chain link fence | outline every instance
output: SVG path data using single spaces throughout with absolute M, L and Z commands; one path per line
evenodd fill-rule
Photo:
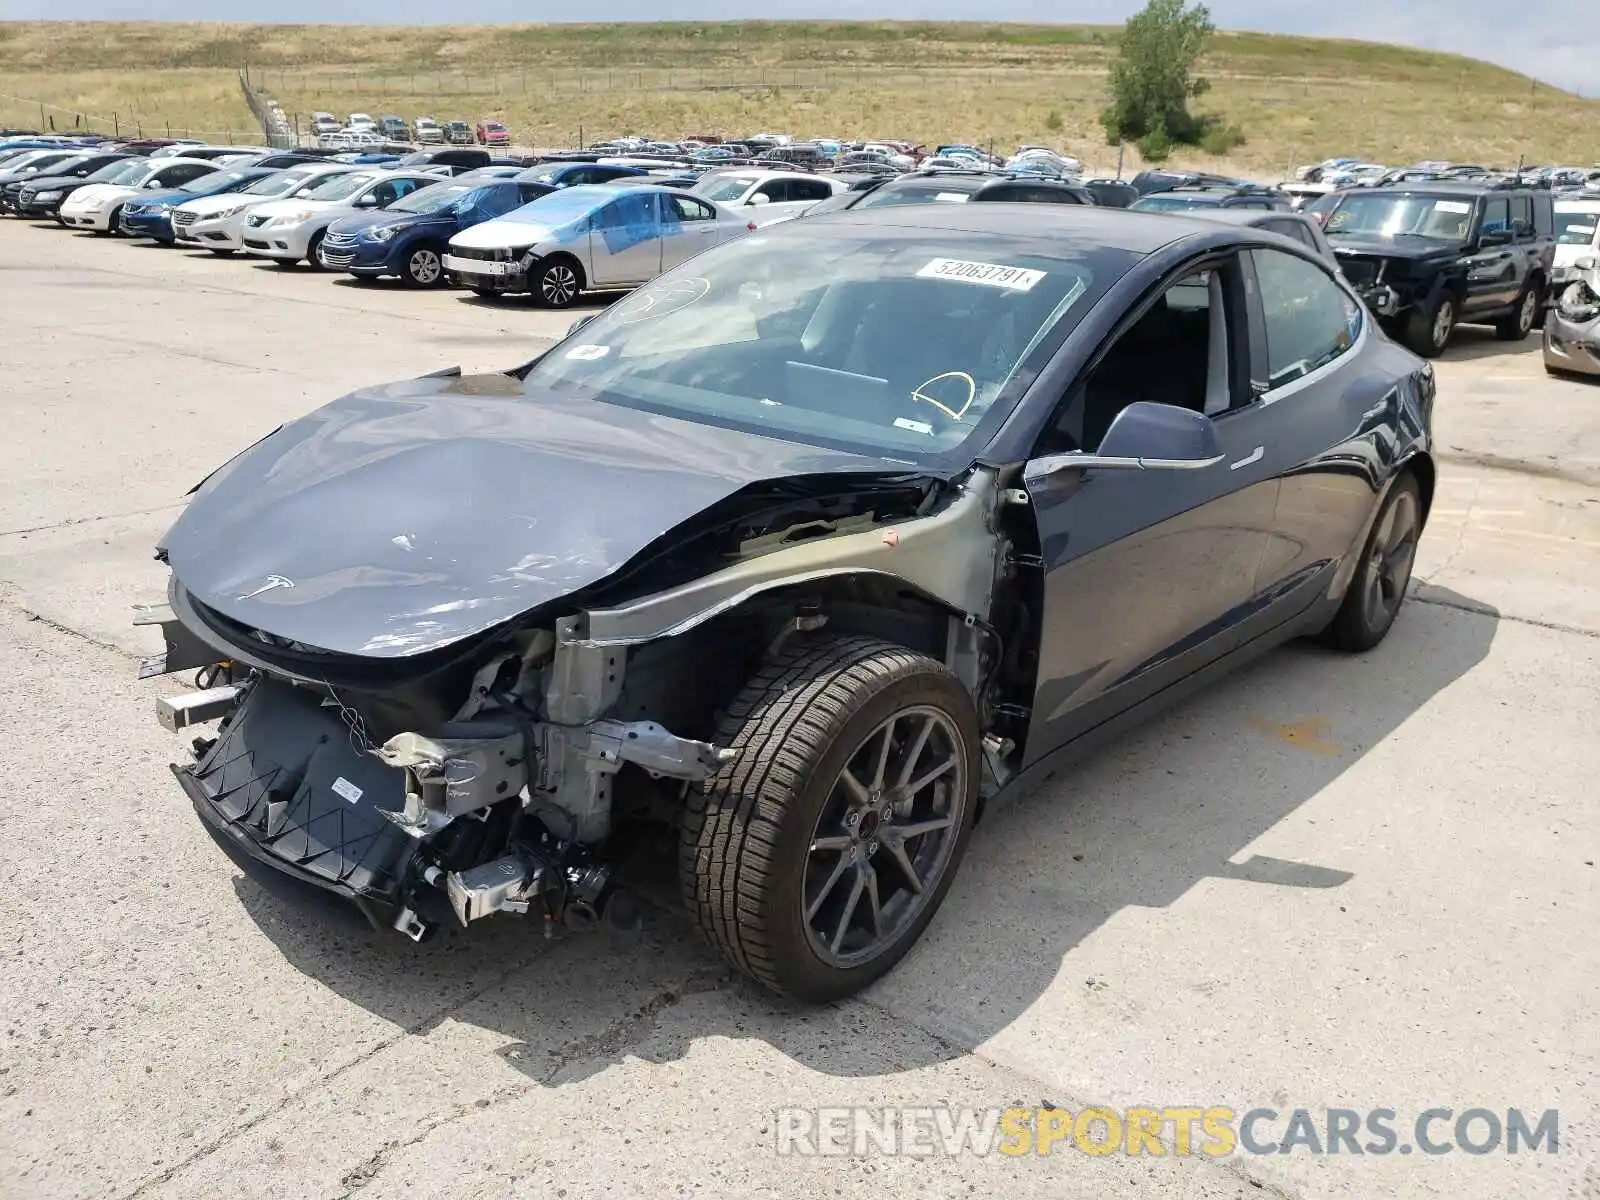
M 144 138 L 189 138 L 222 145 L 258 145 L 261 139 L 260 131 L 251 129 L 211 129 L 172 124 L 166 120 L 125 117 L 117 113 L 94 113 L 59 106 L 34 98 L 0 93 L 0 128 L 64 134 L 92 133 L 117 137 Z

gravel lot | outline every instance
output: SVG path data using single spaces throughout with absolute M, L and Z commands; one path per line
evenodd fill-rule
M 1513 348 L 1466 330 L 1441 367 L 1441 481 L 1412 599 L 1384 647 L 1359 659 L 1298 646 L 1277 653 L 1086 762 L 1029 785 L 981 826 L 949 901 L 912 957 L 864 998 L 821 1010 L 787 1009 L 728 976 L 675 914 L 651 912 L 642 931 L 542 941 L 511 917 L 432 946 L 330 933 L 253 887 L 212 846 L 165 768 L 180 747 L 153 720 L 153 698 L 172 681 L 134 682 L 134 656 L 149 649 L 128 608 L 164 586 L 150 548 L 206 471 L 283 420 L 357 386 L 458 364 L 470 370 L 519 363 L 573 320 L 516 303 L 500 306 L 5 222 L 0 228 L 0 778 L 0 1197 L 946 1197 L 1587 1197 L 1600 1194 L 1600 938 L 1600 804 L 1600 387 L 1546 380 L 1534 339 Z M 1561 1111 L 1558 1155 L 1092 1157 L 1062 1146 L 1052 1156 L 792 1159 L 773 1152 L 774 1111 L 783 1106 L 1050 1104 L 1392 1109 L 1407 1121 L 1425 1108 Z

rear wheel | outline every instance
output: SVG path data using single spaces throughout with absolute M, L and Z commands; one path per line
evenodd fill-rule
M 1405 325 L 1402 340 L 1415 353 L 1424 358 L 1436 358 L 1445 350 L 1458 318 L 1458 310 L 1454 296 L 1443 292 L 1432 301 L 1415 309 Z
M 417 287 L 435 287 L 443 283 L 443 270 L 441 258 L 437 247 L 429 245 L 418 245 L 407 251 L 402 265 L 402 278 L 407 284 Z
M 981 758 L 977 717 L 965 689 L 941 663 L 902 647 L 863 636 L 807 641 L 774 657 L 745 686 L 720 724 L 716 740 L 736 756 L 689 795 L 680 840 L 680 876 L 686 904 L 709 940 L 742 972 L 775 992 L 808 1001 L 825 1001 L 854 993 L 888 972 L 911 947 L 936 912 L 959 865 L 974 820 Z
M 1371 649 L 1383 641 L 1399 612 L 1410 580 L 1422 521 L 1420 491 L 1416 479 L 1409 473 L 1396 480 L 1378 516 L 1338 614 L 1325 632 L 1328 641 L 1340 650 L 1359 652 Z
M 1536 280 L 1530 282 L 1510 312 L 1495 323 L 1495 336 L 1503 341 L 1520 341 L 1525 339 L 1535 326 L 1543 307 L 1543 288 Z

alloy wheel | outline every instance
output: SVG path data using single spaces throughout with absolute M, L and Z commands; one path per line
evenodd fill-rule
M 408 260 L 408 269 L 413 282 L 422 285 L 431 285 L 437 282 L 441 276 L 442 268 L 440 257 L 434 250 L 424 247 L 413 251 Z
M 899 712 L 878 725 L 854 751 L 835 780 L 813 831 L 802 882 L 806 936 L 818 958 L 839 969 L 869 962 L 892 944 L 929 902 L 950 859 L 962 822 L 967 793 L 966 769 L 960 734 L 950 717 L 934 707 L 920 706 Z
M 1432 332 L 1434 345 L 1442 350 L 1447 343 L 1455 322 L 1453 301 L 1445 300 L 1440 303 L 1435 318 Z
M 1394 501 L 1388 508 L 1375 535 L 1364 571 L 1364 605 L 1369 625 L 1376 630 L 1392 620 L 1403 598 L 1412 572 L 1417 544 L 1419 514 L 1415 495 L 1407 489 L 1395 493 Z
M 1539 296 L 1531 287 L 1524 296 L 1518 315 L 1518 331 L 1525 336 L 1532 330 L 1537 310 Z
M 544 300 L 553 307 L 564 307 L 574 299 L 578 291 L 577 278 L 572 269 L 564 263 L 555 263 L 548 267 L 543 274 L 540 284 L 541 294 Z

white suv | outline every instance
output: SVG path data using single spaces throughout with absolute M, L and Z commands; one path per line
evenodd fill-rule
M 736 168 L 731 167 L 706 174 L 688 190 L 690 194 L 713 203 L 738 209 L 751 208 L 751 212 L 745 215 L 758 227 L 795 216 L 816 203 L 846 189 L 848 184 L 836 178 L 805 173 Z

